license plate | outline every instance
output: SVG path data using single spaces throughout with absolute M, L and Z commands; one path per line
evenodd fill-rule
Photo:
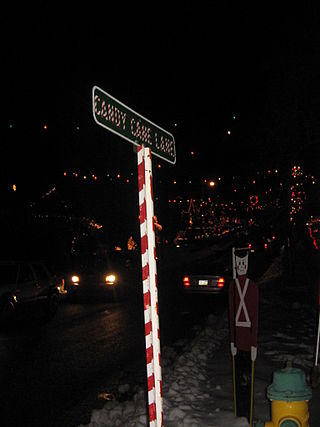
M 208 285 L 208 280 L 199 280 L 198 284 L 201 285 Z

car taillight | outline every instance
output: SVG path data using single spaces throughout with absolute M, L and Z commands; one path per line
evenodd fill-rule
M 223 277 L 219 277 L 218 282 L 218 286 L 219 288 L 223 288 L 224 286 L 225 281 Z
M 183 283 L 185 287 L 189 287 L 190 285 L 190 278 L 187 276 L 186 275 L 183 279 Z

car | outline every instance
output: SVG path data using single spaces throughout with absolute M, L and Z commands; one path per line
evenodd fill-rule
M 2 325 L 7 324 L 13 320 L 16 314 L 19 309 L 35 303 L 41 303 L 45 309 L 46 316 L 52 317 L 57 311 L 61 297 L 64 293 L 63 281 L 51 273 L 43 262 L 37 261 L 32 261 L 2 260 L 0 263 L 0 322 Z
M 65 288 L 67 292 L 67 298 L 71 301 L 75 301 L 79 300 L 84 302 L 95 301 L 118 301 L 124 297 L 124 288 L 126 283 L 125 266 L 122 270 L 115 262 L 111 262 L 108 258 L 84 257 L 80 260 L 76 259 L 71 260 L 64 274 L 64 278 Z
M 264 253 L 267 255 L 276 255 L 279 253 L 281 246 L 281 240 L 277 233 L 273 232 L 266 232 L 256 235 L 250 236 L 246 245 L 251 252 L 257 252 Z
M 216 262 L 201 261 L 195 263 L 189 267 L 187 273 L 182 277 L 183 293 L 186 295 L 204 295 L 225 296 L 227 293 L 228 286 L 231 279 L 230 272 L 230 268 L 224 264 Z
M 234 247 L 246 247 L 252 253 L 256 253 L 268 255 L 278 255 L 283 244 L 283 236 L 280 229 L 274 226 L 267 226 L 263 227 L 258 227 L 246 233 L 242 233 L 237 236 L 234 243 Z

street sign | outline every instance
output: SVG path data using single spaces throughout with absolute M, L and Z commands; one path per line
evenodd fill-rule
M 127 140 L 137 146 L 143 145 L 149 148 L 154 155 L 172 164 L 176 164 L 176 158 L 175 141 L 173 135 L 163 129 L 144 117 L 134 111 L 95 85 L 92 90 L 93 114 L 96 123 Z
M 144 313 L 147 372 L 149 427 L 163 427 L 162 378 L 160 358 L 160 341 L 158 303 L 157 276 L 155 234 L 155 219 L 153 203 L 152 176 L 152 164 L 151 153 L 173 164 L 176 162 L 175 141 L 171 134 L 137 113 L 95 85 L 92 90 L 93 114 L 95 122 L 137 146 L 139 197 L 139 213 L 141 241 L 142 279 Z

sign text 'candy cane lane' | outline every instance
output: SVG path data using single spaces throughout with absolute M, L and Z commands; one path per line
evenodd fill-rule
M 93 115 L 96 122 L 101 126 L 120 136 L 133 144 L 137 146 L 143 145 L 150 148 L 153 154 L 173 164 L 176 162 L 175 141 L 173 135 L 163 129 L 144 117 L 137 113 L 115 98 L 98 87 L 94 85 L 92 94 L 93 104 Z

